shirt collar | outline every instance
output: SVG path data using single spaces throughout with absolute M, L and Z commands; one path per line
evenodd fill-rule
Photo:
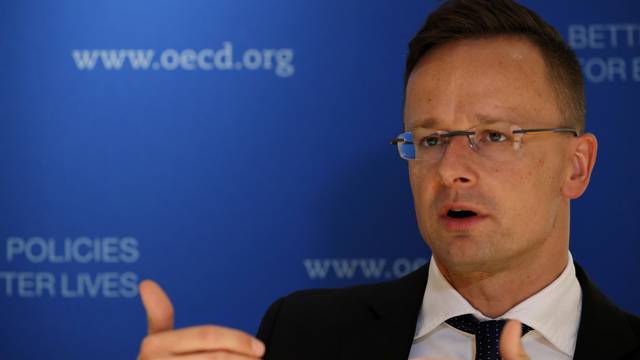
M 582 297 L 581 289 L 576 277 L 572 256 L 570 252 L 567 265 L 559 277 L 546 287 L 517 305 L 498 318 L 501 319 L 516 319 L 530 326 L 537 331 L 556 348 L 567 355 L 572 356 L 574 352 L 581 311 Z M 418 318 L 414 340 L 422 337 L 428 334 L 449 318 L 465 314 L 472 314 L 481 320 L 489 319 L 477 310 L 452 287 L 439 270 L 432 256 L 429 268 L 428 280 L 422 305 Z

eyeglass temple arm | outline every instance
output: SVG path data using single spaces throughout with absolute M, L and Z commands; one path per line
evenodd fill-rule
M 402 143 L 405 144 L 413 144 L 413 141 L 404 140 L 404 139 L 395 138 L 390 141 L 390 144 L 395 145 Z
M 579 136 L 578 132 L 576 129 L 572 128 L 536 128 L 532 129 L 526 129 L 514 130 L 513 133 L 516 134 L 527 134 L 534 135 L 547 133 L 552 132 L 563 132 L 572 133 L 575 137 Z

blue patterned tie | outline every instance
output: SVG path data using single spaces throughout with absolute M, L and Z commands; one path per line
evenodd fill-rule
M 475 335 L 476 347 L 476 353 L 475 360 L 500 360 L 499 345 L 500 335 L 507 320 L 496 320 L 480 321 L 474 316 L 469 314 L 454 317 L 447 320 L 446 323 L 462 331 Z M 522 323 L 522 335 L 533 329 Z

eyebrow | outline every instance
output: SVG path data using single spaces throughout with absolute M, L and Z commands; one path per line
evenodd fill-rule
M 438 118 L 432 117 L 428 117 L 409 123 L 414 126 L 410 129 L 419 128 L 436 129 L 443 126 L 440 125 L 441 123 Z M 477 120 L 477 124 L 472 126 L 476 126 L 478 124 L 491 124 L 501 122 L 507 122 L 514 123 L 510 119 L 501 117 L 484 114 L 478 114 L 473 117 Z
M 511 118 L 495 116 L 488 115 L 482 114 L 480 114 L 475 117 L 480 121 L 478 122 L 486 124 L 491 124 L 499 122 L 506 122 L 513 123 L 512 119 Z
M 417 127 L 426 128 L 436 128 L 438 123 L 439 123 L 438 119 L 431 117 L 427 117 L 429 118 L 419 119 L 416 121 L 409 121 L 408 120 L 407 125 L 413 125 L 411 126 L 407 126 L 407 128 L 419 128 Z

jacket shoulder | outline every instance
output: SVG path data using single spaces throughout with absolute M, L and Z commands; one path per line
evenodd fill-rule
M 640 340 L 640 317 L 635 315 L 628 312 L 623 311 L 623 313 L 630 327 L 635 334 L 636 338 Z
M 576 359 L 587 359 L 598 358 L 640 360 L 640 318 L 637 316 L 623 310 L 611 301 L 591 280 L 583 269 L 576 263 L 576 275 L 582 289 L 582 313 L 579 326 L 574 357 Z
M 640 344 L 640 328 L 640 317 L 630 313 L 623 311 L 625 317 L 629 325 L 635 336 L 637 346 L 636 346 L 635 350 L 630 353 L 626 359 L 633 360 L 640 360 Z
M 313 322 L 314 326 L 325 325 L 335 325 L 344 317 L 340 316 L 345 312 L 353 314 L 354 309 L 366 305 L 368 301 L 378 301 L 385 298 L 389 294 L 394 293 L 395 289 L 401 286 L 407 279 L 401 278 L 391 281 L 371 284 L 359 285 L 342 288 L 322 288 L 301 290 L 293 292 L 274 301 L 268 309 L 264 316 L 258 333 L 258 337 L 266 335 L 276 319 L 280 322 L 286 322 L 290 325 L 302 325 Z
M 267 345 L 266 359 L 323 358 L 337 358 L 340 347 L 340 334 L 348 329 L 352 330 L 376 316 L 379 305 L 398 297 L 398 293 L 405 294 L 411 289 L 415 292 L 425 290 L 423 285 L 421 289 L 415 284 L 426 283 L 426 266 L 419 269 L 399 279 L 386 282 L 354 286 L 336 289 L 314 289 L 297 291 L 278 299 L 269 307 L 260 324 L 257 337 Z M 314 349 L 313 358 L 307 353 L 301 353 L 307 349 Z M 318 343 L 323 345 L 319 350 Z

